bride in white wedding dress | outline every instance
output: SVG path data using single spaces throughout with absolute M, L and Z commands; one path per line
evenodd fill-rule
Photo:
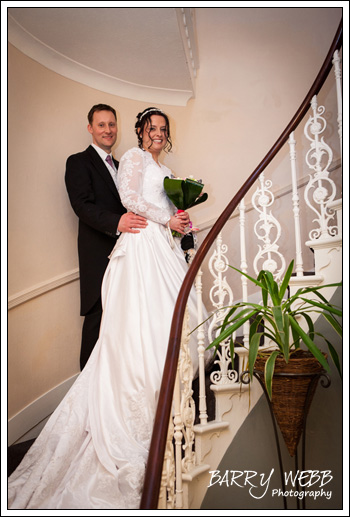
M 77 380 L 53 414 L 20 465 L 9 478 L 9 509 L 139 509 L 145 469 L 175 302 L 188 266 L 179 245 L 171 246 L 169 227 L 178 231 L 183 229 L 183 221 L 175 216 L 176 209 L 164 192 L 162 180 L 172 172 L 158 161 L 160 153 L 170 142 L 169 123 L 166 115 L 153 107 L 139 114 L 136 126 L 140 145 L 126 152 L 120 162 L 118 173 L 118 188 L 122 202 L 127 209 L 148 218 L 148 226 L 139 233 L 123 233 L 111 254 L 102 287 L 103 314 L 99 338 L 87 364 Z M 195 328 L 196 298 L 193 290 L 189 299 L 189 313 Z M 196 342 L 191 342 L 191 354 L 196 368 Z

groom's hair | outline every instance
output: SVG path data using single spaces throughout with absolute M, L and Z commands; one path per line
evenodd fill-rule
M 117 117 L 116 112 L 114 108 L 108 105 L 104 104 L 96 104 L 98 105 L 94 105 L 90 110 L 87 117 L 88 119 L 89 124 L 92 125 L 93 120 L 93 116 L 95 112 L 104 111 L 110 111 L 114 114 L 116 121 L 117 119 Z

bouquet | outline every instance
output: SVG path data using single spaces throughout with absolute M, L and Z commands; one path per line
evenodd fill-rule
M 164 177 L 164 188 L 167 195 L 172 202 L 178 209 L 178 213 L 187 210 L 192 207 L 200 204 L 206 201 L 208 197 L 208 193 L 202 193 L 204 185 L 201 180 L 196 180 L 191 176 L 185 179 Z M 185 236 L 172 230 L 172 236 L 181 238 L 181 246 L 184 251 L 194 247 L 194 241 L 192 232 L 198 231 L 198 228 L 194 228 L 191 221 L 190 222 Z
M 178 209 L 184 211 L 207 200 L 208 194 L 205 193 L 201 195 L 204 186 L 201 180 L 196 180 L 191 176 L 185 179 L 164 177 L 164 188 L 169 198 Z

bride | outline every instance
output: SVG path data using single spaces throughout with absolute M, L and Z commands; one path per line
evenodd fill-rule
M 161 152 L 171 146 L 168 116 L 156 108 L 148 108 L 137 116 L 136 129 L 139 145 L 126 152 L 121 159 L 118 174 L 118 189 L 123 204 L 127 209 L 148 218 L 148 226 L 139 233 L 123 233 L 112 252 L 102 285 L 103 314 L 99 338 L 87 364 L 72 387 L 53 414 L 20 465 L 9 478 L 9 509 L 139 509 L 144 475 L 175 302 L 188 266 L 179 245 L 171 245 L 171 229 L 182 232 L 183 220 L 175 215 L 176 209 L 164 192 L 162 180 L 172 172 L 158 161 Z M 194 319 L 196 309 L 196 298 L 193 290 L 189 299 L 189 311 Z M 196 342 L 189 345 L 196 371 Z M 192 328 L 197 324 L 193 318 Z

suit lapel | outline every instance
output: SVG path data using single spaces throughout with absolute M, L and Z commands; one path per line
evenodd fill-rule
M 104 164 L 100 156 L 92 146 L 87 147 L 87 151 L 91 159 L 94 166 L 98 172 L 103 178 L 108 186 L 120 202 L 120 197 L 114 182 L 107 168 Z M 117 167 L 119 162 L 113 159 Z

